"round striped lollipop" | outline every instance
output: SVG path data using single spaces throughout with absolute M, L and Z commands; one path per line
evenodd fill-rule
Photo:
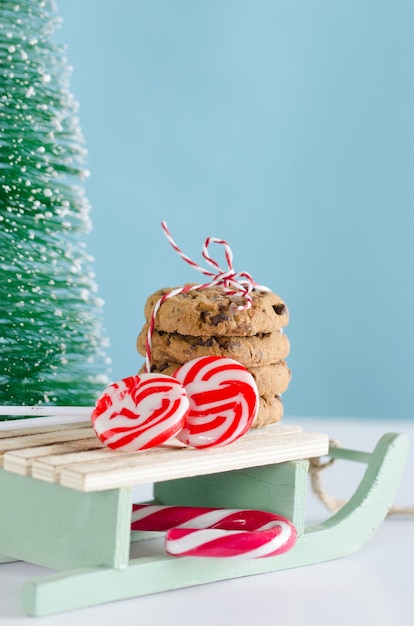
M 190 408 L 186 418 L 184 428 L 178 433 L 177 437 L 181 442 L 196 448 L 216 447 L 227 445 L 245 434 L 252 424 L 257 414 L 259 406 L 259 396 L 256 384 L 253 377 L 243 365 L 230 358 L 217 356 L 209 356 L 192 360 L 181 366 L 173 375 L 184 386 L 190 402 Z
M 97 401 L 96 406 L 91 416 L 93 426 L 100 441 L 109 448 L 132 452 L 160 445 L 175 435 L 183 428 L 189 408 L 189 400 L 185 390 L 178 380 L 166 375 L 147 373 L 126 378 L 108 386 Z

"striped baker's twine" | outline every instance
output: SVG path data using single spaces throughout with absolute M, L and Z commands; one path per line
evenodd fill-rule
M 233 255 L 230 246 L 225 240 L 213 237 L 207 237 L 202 247 L 202 256 L 215 271 L 204 268 L 200 266 L 186 255 L 178 246 L 173 239 L 164 220 L 161 224 L 168 241 L 175 251 L 180 255 L 182 259 L 197 271 L 207 276 L 211 277 L 211 281 L 205 284 L 192 286 L 193 289 L 200 289 L 215 285 L 222 285 L 226 293 L 230 295 L 239 295 L 246 298 L 246 302 L 244 305 L 234 306 L 232 311 L 239 310 L 245 310 L 251 307 L 251 300 L 250 293 L 256 285 L 250 274 L 246 272 L 235 272 L 233 268 Z M 224 246 L 224 253 L 228 268 L 225 271 L 210 255 L 208 249 L 211 243 L 215 243 Z
M 257 284 L 248 272 L 235 272 L 233 268 L 233 255 L 230 246 L 225 240 L 212 237 L 206 238 L 202 250 L 202 256 L 215 271 L 201 267 L 180 249 L 173 239 L 164 220 L 161 225 L 168 242 L 184 261 L 197 271 L 211 278 L 209 282 L 200 284 L 183 286 L 163 295 L 157 302 L 154 307 L 150 318 L 146 340 L 146 355 L 145 364 L 146 372 L 150 372 L 151 346 L 157 312 L 166 299 L 191 291 L 219 285 L 223 287 L 224 292 L 228 295 L 237 295 L 245 299 L 245 303 L 240 305 L 233 303 L 229 306 L 231 311 L 248 310 L 252 304 L 251 291 L 256 288 L 263 290 L 268 290 L 268 288 Z M 208 249 L 212 242 L 223 246 L 228 269 L 224 270 L 210 255 Z

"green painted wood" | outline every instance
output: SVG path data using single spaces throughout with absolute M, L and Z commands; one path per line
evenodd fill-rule
M 154 497 L 158 502 L 171 505 L 234 508 L 250 508 L 270 511 L 282 515 L 293 522 L 299 534 L 303 534 L 305 514 L 304 510 L 307 482 L 308 462 L 303 460 L 214 474 L 161 482 L 154 485 Z
M 4 555 L 0 555 L 0 564 L 4 563 L 8 563 L 16 561 L 16 559 L 9 557 L 8 557 Z
M 62 569 L 108 565 L 116 568 L 125 566 L 129 559 L 130 528 L 132 493 L 130 488 L 125 488 L 103 492 L 86 494 L 48 483 L 0 470 L 0 553 L 6 553 L 12 558 L 26 561 L 55 569 Z
M 350 460 L 356 462 L 364 463 L 368 463 L 371 457 L 371 453 L 356 451 L 349 449 L 333 446 L 329 449 L 329 456 L 333 458 L 346 460 Z
M 265 559 L 249 560 L 176 558 L 167 556 L 148 557 L 131 560 L 128 567 L 120 570 L 105 568 L 68 572 L 32 581 L 26 584 L 24 590 L 24 608 L 29 615 L 44 615 L 142 595 L 215 581 L 302 566 L 340 557 L 357 549 L 370 538 L 384 518 L 393 501 L 402 476 L 408 451 L 408 439 L 404 436 L 391 433 L 382 437 L 370 459 L 366 472 L 357 490 L 349 502 L 336 514 L 322 524 L 307 529 L 299 539 L 294 549 L 283 555 Z

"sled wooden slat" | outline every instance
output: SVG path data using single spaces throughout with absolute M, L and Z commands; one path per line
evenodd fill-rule
M 32 475 L 32 467 L 34 462 L 43 458 L 48 459 L 56 458 L 63 459 L 70 454 L 78 454 L 87 451 L 98 450 L 102 450 L 104 447 L 97 438 L 90 438 L 42 446 L 12 451 L 5 454 L 3 460 L 3 466 L 5 470 L 22 475 Z
M 103 446 L 96 436 L 89 422 L 88 427 L 62 429 L 44 432 L 28 433 L 19 429 L 19 437 L 10 437 L 0 440 L 0 465 L 1 461 L 5 470 L 23 475 L 28 475 L 44 474 L 39 478 L 49 481 L 54 480 L 48 472 L 54 475 L 56 468 L 61 468 L 66 465 L 103 460 L 118 458 L 123 461 L 129 458 L 138 459 L 137 453 L 127 453 L 111 450 Z M 139 458 L 157 453 L 159 455 L 168 450 L 185 448 L 184 444 L 175 439 L 154 450 L 147 450 L 139 452 Z M 299 426 L 278 426 L 277 432 L 279 436 L 302 431 Z M 261 430 L 253 431 L 246 436 L 252 437 L 256 440 L 267 436 L 268 430 Z M 35 469 L 34 474 L 32 472 L 33 465 Z
M 43 459 L 38 459 L 33 461 L 31 469 L 31 475 L 35 478 L 49 482 L 59 482 L 60 475 L 63 468 L 68 467 L 74 468 L 79 464 L 92 464 L 100 461 L 105 463 L 109 463 L 111 459 L 119 458 L 119 452 L 96 446 L 97 450 L 89 449 L 82 452 L 68 452 L 61 454 L 57 454 L 48 456 Z M 130 458 L 130 456 L 125 455 L 125 458 Z
M 0 440 L 0 461 L 8 451 L 25 449 L 35 447 L 50 445 L 57 443 L 62 443 L 84 439 L 90 439 L 97 438 L 92 428 L 73 428 L 65 430 L 33 434 L 20 434 L 20 436 L 4 438 Z
M 1 448 L 1 440 L 16 437 L 46 433 L 59 432 L 63 430 L 70 430 L 74 428 L 90 428 L 91 424 L 90 420 L 81 422 L 71 423 L 70 422 L 57 425 L 43 425 L 45 426 L 38 425 L 34 426 L 30 425 L 24 427 L 20 424 L 14 429 L 0 429 L 0 450 Z M 1 427 L 5 423 L 0 423 Z M 30 422 L 33 420 L 24 420 Z
M 189 448 L 175 449 L 155 449 L 146 455 L 119 455 L 111 459 L 90 463 L 81 463 L 63 467 L 60 476 L 60 484 L 84 492 L 108 490 L 124 486 L 151 483 L 197 475 L 213 474 L 242 468 L 255 467 L 298 459 L 320 456 L 328 453 L 329 445 L 328 435 L 313 433 L 302 433 L 280 434 L 276 432 L 265 437 L 246 437 L 223 448 L 197 450 Z
M 175 440 L 156 448 L 135 453 L 125 453 L 104 448 L 97 439 L 92 428 L 80 428 L 8 438 L 0 440 L 0 456 L 4 455 L 3 469 L 23 475 L 31 475 L 35 478 L 50 482 L 59 482 L 63 485 L 81 491 L 99 491 L 138 484 L 151 483 L 196 475 L 200 475 L 275 463 L 327 454 L 329 444 L 327 435 L 314 433 L 303 433 L 299 426 L 271 425 L 261 429 L 253 429 L 243 438 L 226 447 L 197 450 L 187 447 Z

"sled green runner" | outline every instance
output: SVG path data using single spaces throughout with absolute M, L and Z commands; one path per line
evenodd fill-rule
M 328 435 L 302 432 L 300 427 L 275 425 L 251 431 L 243 438 L 226 447 L 201 451 L 185 448 L 174 442 L 155 449 L 131 455 L 102 448 L 88 423 L 72 429 L 21 432 L 8 431 L 0 432 L 0 451 L 3 467 L 0 471 L 0 550 L 4 560 L 20 559 L 51 568 L 59 572 L 26 583 L 23 590 L 23 605 L 28 615 L 42 615 L 208 582 L 290 568 L 336 558 L 359 548 L 372 534 L 385 517 L 397 490 L 405 466 L 408 444 L 406 436 L 391 433 L 383 435 L 372 454 L 334 448 L 329 452 Z M 154 482 L 154 501 L 163 504 L 268 510 L 289 518 L 298 530 L 298 542 L 291 552 L 274 557 L 252 560 L 177 558 L 158 553 L 151 556 L 139 556 L 141 542 L 154 534 L 130 531 L 133 485 Z M 308 459 L 328 454 L 368 463 L 364 477 L 352 498 L 337 514 L 318 526 L 304 528 Z

